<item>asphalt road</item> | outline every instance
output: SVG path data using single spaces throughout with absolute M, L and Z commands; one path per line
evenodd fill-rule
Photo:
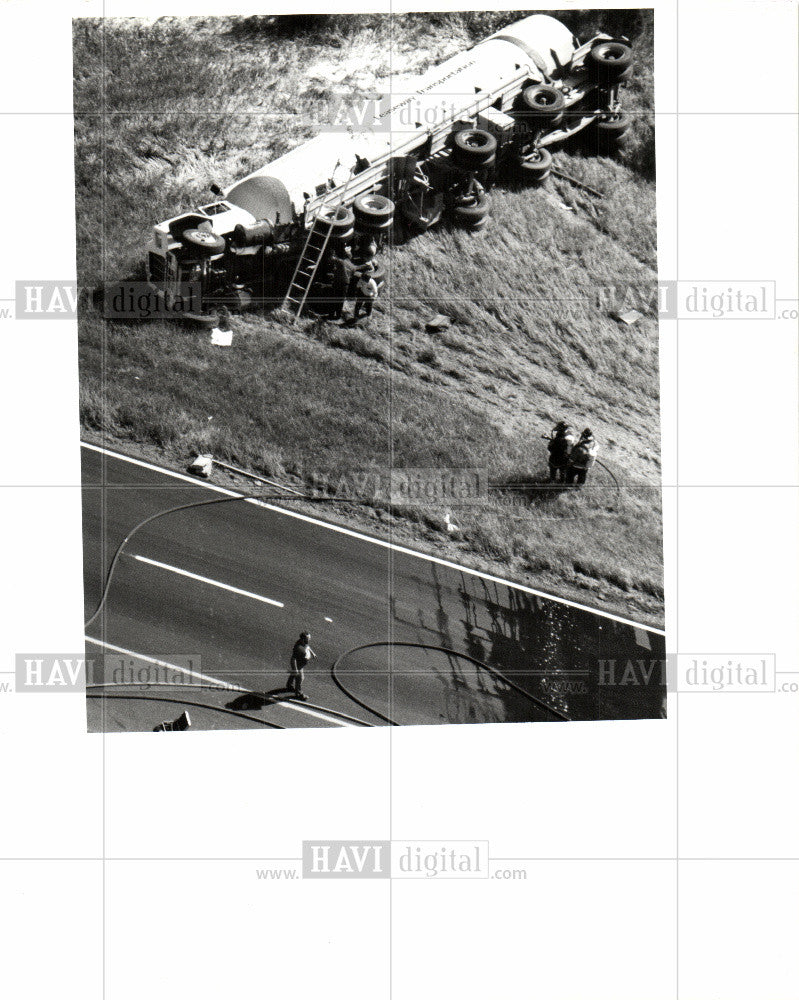
M 147 517 L 183 504 L 206 502 L 203 506 L 167 513 L 137 530 L 121 550 L 102 609 L 87 630 L 86 656 L 94 663 L 87 705 L 90 730 L 147 730 L 189 708 L 194 728 L 371 725 L 541 721 L 554 718 L 542 705 L 573 719 L 659 718 L 664 698 L 659 676 L 665 641 L 658 631 L 392 547 L 308 517 L 226 495 L 182 476 L 83 446 L 84 589 L 87 620 L 99 605 L 111 558 L 124 537 Z M 291 648 L 300 630 L 310 631 L 317 658 L 306 673 L 307 705 L 288 700 L 283 692 Z

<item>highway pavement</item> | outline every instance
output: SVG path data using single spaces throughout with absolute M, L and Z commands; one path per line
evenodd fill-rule
M 86 444 L 82 449 L 85 607 L 88 620 L 100 604 L 112 559 L 121 542 L 135 529 L 117 557 L 101 609 L 87 627 L 86 657 L 93 662 L 87 704 L 89 730 L 148 730 L 188 708 L 194 728 L 384 725 L 658 718 L 664 701 L 660 667 L 666 644 L 660 631 L 427 557 L 324 521 L 298 512 L 290 499 L 255 503 L 224 489 Z M 306 704 L 288 699 L 285 689 L 291 647 L 302 630 L 309 630 L 317 657 L 305 674 Z M 187 503 L 202 505 L 164 513 Z

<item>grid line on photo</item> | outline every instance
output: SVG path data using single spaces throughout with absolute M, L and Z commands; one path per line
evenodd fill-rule
M 797 485 L 787 483 L 665 483 L 661 486 L 641 481 L 621 479 L 621 484 L 640 492 L 659 493 L 663 490 L 709 490 L 713 489 L 728 490 L 734 489 L 747 490 L 786 490 L 796 491 Z M 149 485 L 86 483 L 65 482 L 61 483 L 39 483 L 10 483 L 0 484 L 0 488 L 9 489 L 72 489 L 123 492 L 127 491 L 142 493 L 150 492 L 185 491 L 179 484 Z M 583 488 L 584 495 L 594 493 L 598 495 L 617 492 L 613 485 L 595 484 Z M 242 495 L 239 499 L 270 503 L 283 497 L 266 497 L 255 493 Z M 451 506 L 480 506 L 470 501 L 456 501 Z M 351 498 L 331 496 L 331 501 L 346 500 L 351 501 Z M 524 487 L 506 486 L 502 488 L 510 492 Z M 316 498 L 304 497 L 310 502 Z M 595 516 L 604 516 L 602 512 L 598 512 Z
M 393 879 L 389 879 L 388 894 L 388 998 L 393 1000 L 394 990 L 394 902 Z M 388 275 L 390 279 L 388 286 L 389 358 L 392 362 L 395 349 L 394 332 L 394 300 L 393 296 L 394 236 L 393 227 L 388 236 L 389 253 Z M 389 842 L 393 841 L 394 821 L 394 754 L 393 725 L 389 725 L 388 746 L 388 779 L 389 783 L 388 804 L 388 830 Z M 389 94 L 393 105 L 395 26 L 394 0 L 388 0 L 389 36 Z M 394 367 L 391 363 L 389 374 L 389 466 L 394 467 L 393 419 L 394 413 Z M 388 691 L 389 719 L 395 719 L 393 702 L 394 690 L 394 644 L 389 647 Z M 394 549 L 389 549 L 389 596 L 388 609 L 393 607 L 393 589 Z M 394 619 L 389 609 L 387 615 L 388 639 L 393 642 L 394 634 Z M 390 528 L 390 539 L 394 540 L 394 519 L 392 518 Z
M 674 711 L 675 747 L 675 790 L 674 794 L 675 878 L 674 978 L 675 1000 L 680 1000 L 680 789 L 679 694 L 675 691 L 668 700 L 667 715 Z M 676 0 L 674 13 L 676 42 L 674 55 L 675 85 L 674 182 L 675 186 L 674 227 L 675 280 L 680 280 L 680 63 L 680 10 L 681 0 Z M 675 360 L 674 413 L 674 468 L 676 481 L 674 530 L 675 534 L 674 555 L 674 579 L 679 581 L 679 524 L 680 490 L 679 432 L 680 382 L 679 348 L 680 324 L 679 315 L 674 317 Z M 679 602 L 672 599 L 673 642 L 675 650 L 680 651 L 679 628 Z
M 102 765 L 101 769 L 102 795 L 101 821 L 102 825 L 102 852 L 103 856 L 101 886 L 102 896 L 102 950 L 101 971 L 103 1000 L 107 999 L 108 969 L 108 929 L 107 925 L 108 909 L 107 837 L 108 831 L 107 807 L 108 758 L 107 753 L 108 730 L 107 721 L 107 701 L 101 698 Z M 106 256 L 105 238 L 107 217 L 106 187 L 107 130 L 108 124 L 106 82 L 107 77 L 106 20 L 107 13 L 106 0 L 102 0 L 100 40 L 101 46 L 101 72 L 100 95 L 102 119 L 100 163 L 101 207 L 101 220 L 99 237 L 100 249 L 100 267 L 102 287 L 107 287 Z M 103 316 L 101 320 L 101 405 L 106 408 L 108 397 L 107 322 Z M 106 557 L 108 509 L 107 505 L 108 495 L 105 487 L 101 493 L 100 560 L 103 567 Z M 100 609 L 100 633 L 103 643 L 108 640 L 106 607 Z M 103 487 L 107 485 L 106 458 L 104 453 L 101 457 L 100 471 Z M 102 435 L 103 445 L 107 449 L 110 432 L 107 426 L 107 421 L 103 421 Z
M 639 863 L 692 862 L 729 864 L 738 863 L 773 863 L 777 864 L 796 863 L 799 858 L 790 856 L 755 857 L 751 856 L 731 857 L 680 855 L 668 855 L 623 857 L 625 856 L 548 855 L 502 857 L 489 856 L 487 860 L 492 863 L 497 862 L 552 863 L 556 862 L 571 863 L 579 862 L 592 863 Z M 186 855 L 166 856 L 118 856 L 105 854 L 100 856 L 7 856 L 0 857 L 0 863 L 80 862 L 93 864 L 102 863 L 198 863 L 270 863 L 274 862 L 301 863 L 303 857 L 213 856 L 190 856 Z
M 684 117 L 754 117 L 758 119 L 767 116 L 795 118 L 797 113 L 789 111 L 769 110 L 759 111 L 684 111 L 679 113 Z M 0 118 L 17 116 L 34 117 L 40 116 L 55 117 L 72 117 L 74 112 L 49 111 L 45 112 L 0 110 Z M 270 116 L 294 121 L 299 116 L 291 115 L 275 115 L 269 112 L 259 112 L 255 110 L 232 111 L 230 116 L 251 117 Z M 148 111 L 116 111 L 109 113 L 108 117 L 122 116 L 129 117 L 155 117 L 168 112 Z M 192 118 L 201 117 L 219 117 L 221 112 L 187 112 L 176 111 L 168 113 L 170 117 L 183 116 Z M 80 111 L 80 116 L 87 118 L 100 118 L 103 113 Z M 677 112 L 654 112 L 655 117 L 671 118 L 676 116 Z M 632 116 L 651 117 L 649 113 L 631 111 L 627 112 Z
M 747 483 L 666 483 L 660 486 L 645 482 L 620 480 L 622 485 L 639 491 L 659 493 L 663 490 L 689 490 L 693 489 L 704 490 L 714 489 L 727 490 L 735 489 L 748 490 L 786 490 L 796 491 L 797 486 L 789 483 L 763 483 L 759 484 Z M 57 483 L 4 483 L 0 488 L 9 489 L 51 489 L 110 490 L 116 492 L 164 492 L 171 489 L 177 491 L 186 489 L 177 485 L 136 485 L 89 483 L 82 484 L 73 482 Z M 584 495 L 610 493 L 616 493 L 616 488 L 610 485 L 596 484 L 582 488 Z M 239 499 L 270 503 L 279 498 L 265 497 L 258 494 L 244 495 Z M 452 506 L 476 506 L 468 501 L 454 501 Z M 331 501 L 346 500 L 351 502 L 351 498 L 340 498 L 333 496 Z M 518 487 L 504 487 L 509 493 Z M 598 512 L 595 516 L 604 516 L 602 512 Z M 304 498 L 311 502 L 313 498 Z

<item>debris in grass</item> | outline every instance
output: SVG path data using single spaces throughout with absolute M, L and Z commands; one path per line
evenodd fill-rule
M 451 325 L 451 318 L 441 313 L 437 313 L 430 319 L 426 323 L 425 327 L 427 331 L 434 332 L 445 330 Z
M 611 317 L 627 325 L 632 325 L 642 318 L 643 314 L 633 308 L 632 310 L 622 313 L 614 311 L 610 313 Z
M 451 520 L 451 514 L 450 510 L 445 510 L 445 522 L 447 533 L 451 535 L 459 533 L 460 529 L 458 525 Z
M 567 181 L 577 187 L 588 192 L 599 199 L 603 199 L 605 196 L 602 192 L 592 187 L 584 182 L 561 170 L 560 168 L 554 166 L 550 169 L 552 174 L 562 179 Z
M 210 454 L 202 454 L 197 456 L 188 467 L 188 471 L 193 474 L 203 478 L 209 478 L 213 468 L 213 456 Z
M 217 346 L 231 346 L 232 342 L 232 330 L 223 330 L 219 328 L 214 328 L 211 332 L 211 344 Z

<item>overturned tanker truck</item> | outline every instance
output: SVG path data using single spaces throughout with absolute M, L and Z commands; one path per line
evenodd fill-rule
M 331 128 L 225 189 L 211 188 L 219 200 L 155 225 L 145 259 L 146 276 L 168 303 L 190 282 L 201 289 L 201 308 L 189 317 L 213 325 L 221 303 L 240 311 L 257 300 L 279 303 L 295 314 L 330 297 L 330 262 L 335 251 L 372 238 L 379 247 L 396 224 L 410 233 L 421 233 L 447 215 L 455 222 L 475 231 L 483 227 L 490 212 L 490 189 L 497 167 L 514 170 L 534 184 L 545 180 L 551 169 L 551 147 L 590 127 L 597 151 L 610 152 L 630 124 L 620 107 L 619 89 L 632 73 L 632 53 L 628 39 L 599 34 L 582 45 L 562 23 L 547 15 L 531 15 L 426 72 L 407 94 L 394 92 L 378 101 L 367 126 Z M 386 277 L 379 266 L 374 275 L 379 285 Z

